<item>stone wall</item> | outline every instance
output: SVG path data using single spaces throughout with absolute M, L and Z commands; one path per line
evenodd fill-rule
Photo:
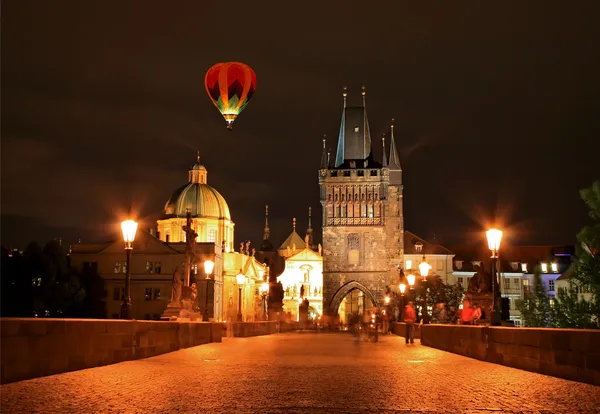
M 277 333 L 277 321 L 262 321 L 260 322 L 241 322 L 232 324 L 233 332 L 233 337 L 246 337 L 266 335 Z
M 533 328 L 516 328 L 477 326 L 443 325 L 430 324 L 422 327 L 421 344 L 474 358 L 530 371 L 596 385 L 600 385 L 600 330 Z
M 402 322 L 392 322 L 391 325 L 391 332 L 396 335 L 403 337 L 406 337 L 406 323 Z M 415 331 L 414 333 L 414 337 L 415 339 L 420 338 L 420 324 L 414 324 Z
M 2 318 L 0 322 L 1 332 L 1 383 L 5 383 L 136 359 L 148 357 L 211 342 L 222 342 L 222 323 L 183 322 L 75 319 L 41 319 Z

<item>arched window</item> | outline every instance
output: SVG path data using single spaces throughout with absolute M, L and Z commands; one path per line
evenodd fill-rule
M 360 241 L 358 233 L 350 233 L 347 238 L 347 246 L 348 264 L 358 264 L 360 260 Z

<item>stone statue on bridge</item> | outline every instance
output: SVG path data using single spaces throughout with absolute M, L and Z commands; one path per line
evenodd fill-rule
M 486 294 L 491 292 L 491 286 L 489 283 L 489 275 L 485 273 L 481 267 L 475 264 L 474 269 L 477 272 L 473 276 L 469 281 L 467 292 L 473 295 L 481 295 Z
M 172 287 L 172 291 L 170 303 L 179 304 L 181 299 L 182 289 L 182 284 L 180 272 L 180 266 L 176 266 L 173 274 Z

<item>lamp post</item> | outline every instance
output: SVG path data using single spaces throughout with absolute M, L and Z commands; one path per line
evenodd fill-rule
M 262 298 L 263 316 L 263 320 L 268 320 L 267 313 L 267 298 L 269 291 L 269 285 L 266 281 L 261 284 L 260 290 Z
M 492 268 L 492 286 L 493 300 L 492 304 L 491 317 L 490 321 L 493 326 L 496 322 L 497 317 L 498 318 L 496 309 L 498 304 L 496 296 L 500 294 L 500 284 L 499 284 L 496 276 L 497 270 L 497 266 L 498 252 L 500 247 L 500 243 L 502 238 L 502 231 L 495 228 L 487 230 L 486 235 L 489 249 L 491 250 Z M 498 283 L 498 292 L 496 292 L 496 284 Z
M 215 263 L 211 260 L 206 260 L 203 265 L 206 277 L 204 282 L 205 286 L 204 288 L 205 304 L 204 308 L 202 312 L 202 321 L 209 321 L 208 303 L 209 291 L 212 289 L 209 289 L 210 284 L 215 282 L 210 277 L 214 268 Z M 212 290 L 214 293 L 214 288 Z
M 131 319 L 131 289 L 130 285 L 131 271 L 131 256 L 133 248 L 133 242 L 135 238 L 138 225 L 138 223 L 131 219 L 129 219 L 122 222 L 121 226 L 123 237 L 125 243 L 126 259 L 126 270 L 125 291 L 124 300 L 121 309 L 121 319 Z
M 400 283 L 399 286 L 399 290 L 401 294 L 401 300 L 400 317 L 400 321 L 403 321 L 404 300 L 404 295 L 406 288 L 406 284 L 404 283 Z
M 429 323 L 429 318 L 427 304 L 427 277 L 431 266 L 426 260 L 425 256 L 423 256 L 422 261 L 419 265 L 419 271 L 423 279 L 423 292 L 424 290 L 423 299 L 424 303 L 423 318 L 423 323 Z
M 416 277 L 411 271 L 406 277 L 409 286 L 409 290 L 412 291 L 413 300 L 417 299 L 416 298 L 415 295 L 414 288 Z M 415 311 L 416 313 L 418 308 L 416 305 L 415 307 Z
M 240 268 L 240 273 L 236 276 L 237 282 L 239 288 L 238 309 L 238 313 L 237 317 L 239 323 L 243 321 L 242 312 L 242 288 L 244 284 L 245 280 L 245 277 Z

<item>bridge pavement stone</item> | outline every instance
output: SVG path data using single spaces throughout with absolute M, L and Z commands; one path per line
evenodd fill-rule
M 149 358 L 3 385 L 0 389 L 2 413 L 37 412 L 41 413 L 106 412 L 145 413 L 172 412 L 279 413 L 434 412 L 438 413 L 531 412 L 541 413 L 600 412 L 600 387 L 555 378 L 480 361 L 415 344 L 406 346 L 402 337 L 384 336 L 378 343 L 354 342 L 349 334 L 330 334 L 291 333 L 247 338 L 224 338 L 224 342 L 203 345 Z

